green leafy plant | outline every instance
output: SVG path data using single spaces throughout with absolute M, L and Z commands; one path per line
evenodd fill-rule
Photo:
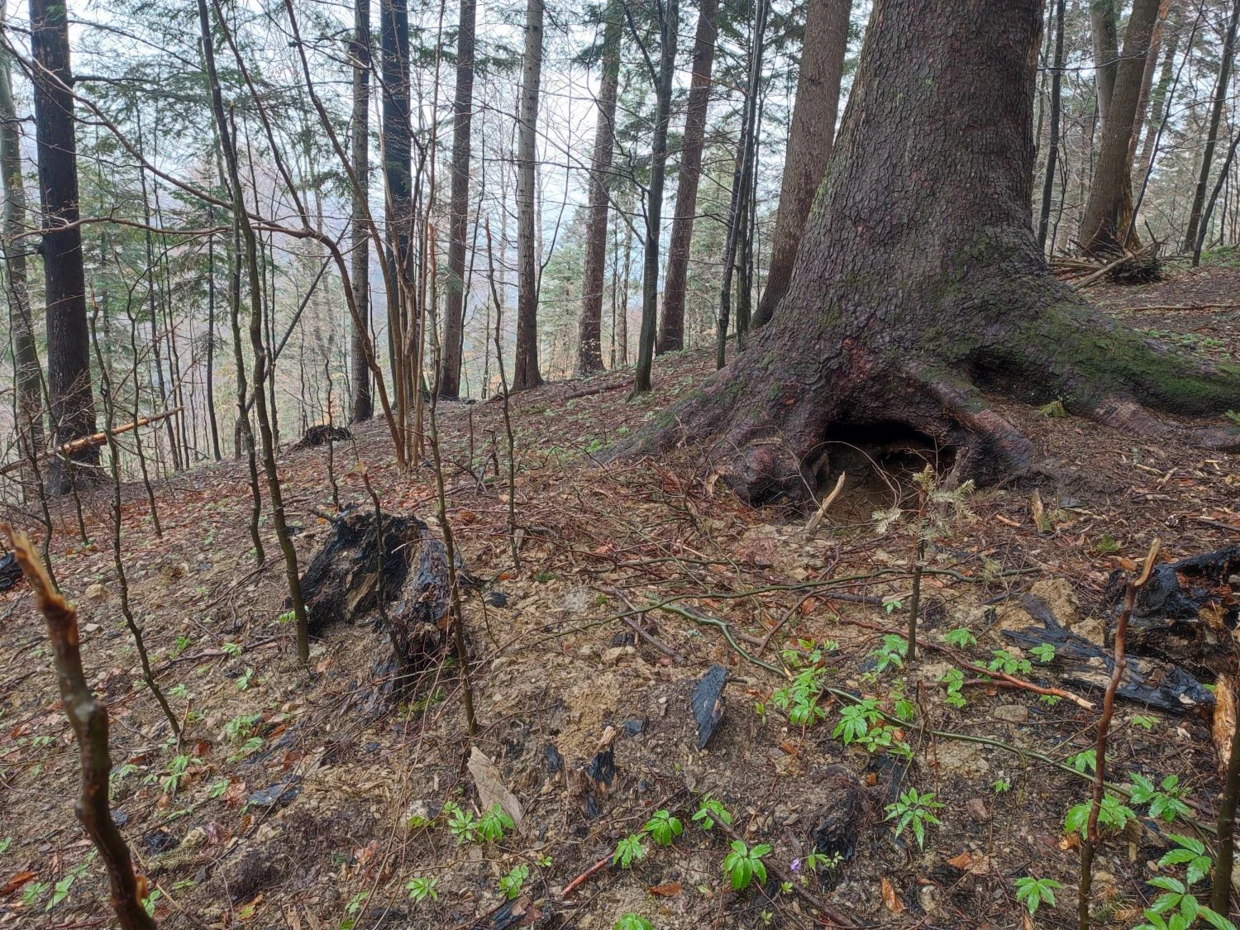
M 88 862 L 82 862 L 72 868 L 59 880 L 54 884 L 51 897 L 44 908 L 45 912 L 49 912 L 63 902 L 68 895 L 73 883 L 84 874 L 88 866 Z
M 514 823 L 511 817 L 503 811 L 499 804 L 494 804 L 491 809 L 478 820 L 474 832 L 476 838 L 489 843 L 496 842 L 502 838 L 505 831 L 514 829 Z
M 697 811 L 692 818 L 693 822 L 698 823 L 704 831 L 708 832 L 712 830 L 717 820 L 727 826 L 731 825 L 733 817 L 722 803 L 708 793 L 700 799 Z
M 249 689 L 255 674 L 254 667 L 247 667 L 243 673 L 238 678 L 235 683 L 236 690 L 244 691 Z
M 674 839 L 682 834 L 683 828 L 681 821 L 666 810 L 658 810 L 645 825 L 644 830 L 653 840 L 656 844 L 666 847 L 671 846 Z
M 1096 749 L 1091 748 L 1074 754 L 1068 757 L 1064 762 L 1078 772 L 1085 773 L 1094 771 L 1096 767 Z
M 1034 915 L 1043 901 L 1053 907 L 1057 906 L 1054 891 L 1062 886 L 1060 882 L 1047 878 L 1022 877 L 1015 881 L 1016 893 L 1016 900 L 1025 905 L 1030 915 Z
M 642 842 L 640 834 L 630 834 L 619 841 L 612 859 L 613 864 L 617 864 L 622 868 L 626 869 L 630 868 L 633 862 L 641 860 L 646 854 L 646 848 Z
M 249 736 L 253 728 L 261 719 L 261 714 L 238 715 L 228 721 L 225 725 L 223 731 L 224 737 L 232 741 L 243 740 Z
M 796 726 L 811 726 L 826 716 L 826 710 L 818 705 L 818 701 L 822 694 L 825 669 L 816 666 L 801 670 L 787 686 L 776 690 L 771 697 L 771 703 L 787 713 L 789 722 Z
M 832 736 L 842 741 L 845 745 L 849 745 L 865 737 L 872 726 L 878 723 L 882 718 L 876 700 L 872 698 L 864 698 L 859 703 L 843 708 L 840 713 L 840 719 L 833 731 Z
M 635 913 L 629 912 L 622 916 L 614 925 L 614 930 L 654 930 L 653 925 L 649 920 Z
M 1055 647 L 1049 643 L 1042 643 L 1029 649 L 1029 651 L 1040 663 L 1049 663 L 1055 658 L 1056 652 Z
M 992 653 L 992 660 L 987 664 L 988 669 L 1010 675 L 1028 675 L 1032 670 L 1032 665 L 1028 660 L 1013 654 L 1005 649 L 994 649 Z
M 1146 922 L 1137 926 L 1134 930 L 1187 930 L 1195 925 L 1200 918 L 1217 930 L 1235 930 L 1234 923 L 1207 906 L 1201 905 L 1184 884 L 1177 879 L 1161 875 L 1146 883 L 1164 892 L 1143 913 Z
M 474 839 L 477 827 L 476 819 L 472 813 L 463 809 L 454 802 L 448 801 L 443 806 L 443 813 L 447 820 L 449 831 L 455 839 L 457 845 L 462 845 Z
M 1098 539 L 1095 545 L 1096 551 L 1103 555 L 1112 554 L 1120 551 L 1121 547 L 1118 541 L 1109 533 L 1103 533 Z
M 1011 790 L 1011 784 L 1004 779 L 1000 778 L 993 782 L 992 787 L 993 791 L 997 794 L 1005 793 Z
M 225 642 L 221 647 L 224 654 L 232 658 L 239 656 L 242 652 L 242 648 L 241 644 L 234 642 Z
M 870 654 L 876 659 L 874 675 L 880 675 L 889 668 L 895 668 L 899 669 L 904 667 L 904 660 L 907 655 L 908 644 L 905 638 L 897 634 L 885 634 L 879 647 Z
M 1152 729 L 1157 722 L 1156 718 L 1149 716 L 1137 714 L 1132 717 L 1132 724 L 1143 729 L 1148 731 Z
M 1176 847 L 1163 855 L 1157 862 L 1162 869 L 1177 865 L 1186 865 L 1186 883 L 1191 886 L 1201 881 L 1211 873 L 1213 865 L 1211 855 L 1204 843 L 1197 839 L 1171 833 L 1170 838 L 1176 843 Z
M 966 706 L 967 701 L 963 695 L 962 690 L 965 680 L 963 671 L 957 668 L 951 668 L 940 678 L 940 682 L 946 686 L 945 701 L 948 705 L 958 709 Z
M 933 792 L 919 793 L 915 787 L 902 794 L 897 802 L 886 807 L 887 815 L 886 820 L 897 820 L 895 836 L 899 837 L 905 829 L 911 825 L 919 847 L 924 848 L 925 834 L 927 825 L 939 825 L 939 821 L 933 811 L 945 806 L 936 800 Z
M 189 756 L 181 754 L 176 756 L 171 762 L 167 773 L 162 779 L 160 783 L 162 790 L 169 795 L 175 795 L 183 778 L 187 774 L 191 760 Z
M 767 871 L 762 859 L 772 851 L 772 846 L 765 844 L 758 844 L 750 849 L 742 840 L 734 840 L 731 844 L 731 850 L 725 858 L 723 865 L 723 871 L 730 881 L 732 889 L 738 892 L 748 888 L 755 876 L 760 884 L 765 884 L 767 877 Z
M 520 895 L 525 883 L 529 876 L 530 870 L 528 865 L 523 863 L 515 866 L 504 876 L 499 879 L 499 890 L 511 901 Z
M 1185 793 L 1184 789 L 1180 787 L 1178 777 L 1172 774 L 1164 777 L 1157 788 L 1149 778 L 1133 772 L 1130 776 L 1131 786 L 1130 800 L 1136 804 L 1149 804 L 1149 815 L 1156 819 L 1161 818 L 1167 823 L 1173 823 L 1177 817 L 1191 818 L 1191 811 L 1182 799 Z
M 957 648 L 966 648 L 977 643 L 975 635 L 967 628 L 961 627 L 950 630 L 942 637 L 946 643 Z
M 1103 798 L 1099 812 L 1098 823 L 1103 828 L 1115 831 L 1121 830 L 1131 821 L 1136 819 L 1136 814 L 1115 796 L 1108 792 Z M 1068 833 L 1079 833 L 1082 837 L 1086 834 L 1092 801 L 1087 801 L 1069 808 L 1063 825 Z
M 12 842 L 11 837 L 5 836 L 7 837 L 0 838 L 0 855 L 7 851 Z
M 157 901 L 161 896 L 161 892 L 157 889 L 153 889 L 147 896 L 143 902 L 143 907 L 148 917 L 154 918 Z

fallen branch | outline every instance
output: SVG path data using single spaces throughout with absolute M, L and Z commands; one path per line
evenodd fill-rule
M 59 456 L 69 456 L 90 446 L 103 444 L 111 436 L 116 436 L 146 425 L 166 419 L 182 411 L 184 407 L 178 407 L 160 414 L 144 418 L 140 418 L 134 422 L 108 431 L 104 431 L 74 440 L 55 449 L 41 454 L 35 460 L 40 462 Z M 22 459 L 0 467 L 0 475 L 8 474 L 30 464 L 30 459 Z
M 111 817 L 109 805 L 109 776 L 112 768 L 108 747 L 108 718 L 106 706 L 91 693 L 83 672 L 76 612 L 53 586 L 41 561 L 26 535 L 3 523 L 0 531 L 16 555 L 47 624 L 63 707 L 77 738 L 81 763 L 81 794 L 75 805 L 75 812 L 99 853 L 110 879 L 112 907 L 123 930 L 154 930 L 155 924 L 143 906 L 145 882 L 135 875 L 129 849 Z
M 612 859 L 612 855 L 608 854 L 596 862 L 566 885 L 561 895 L 561 899 L 565 899 L 572 895 L 581 886 L 592 877 L 607 866 Z

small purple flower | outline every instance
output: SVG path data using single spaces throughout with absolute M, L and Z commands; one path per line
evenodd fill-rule
M 799 858 L 795 858 L 791 863 L 790 868 L 793 873 L 800 873 L 802 866 L 802 860 Z

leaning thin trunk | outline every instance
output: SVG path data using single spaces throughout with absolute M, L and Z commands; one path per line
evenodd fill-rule
M 370 0 L 355 0 L 355 20 L 351 54 L 353 70 L 351 133 L 351 160 L 355 182 L 351 226 L 351 281 L 353 300 L 361 319 L 353 321 L 351 347 L 352 371 L 352 399 L 351 422 L 360 422 L 372 418 L 371 376 L 366 349 L 370 335 L 367 328 L 370 317 L 369 288 L 369 214 L 367 200 L 369 189 L 369 86 L 371 62 Z
M 452 158 L 452 172 L 448 262 L 450 275 L 448 281 L 441 369 L 439 375 L 439 396 L 454 398 L 459 395 L 463 344 L 466 241 L 468 227 L 471 150 L 472 100 L 473 95 L 476 0 L 461 0 L 459 16 Z
M 1159 55 L 1166 21 L 1170 11 L 1171 0 L 1161 0 L 1152 36 L 1149 44 L 1130 142 L 1129 162 L 1135 158 L 1137 148 L 1141 141 L 1147 118 L 1155 74 L 1158 70 Z
M 1184 251 L 1190 251 L 1195 248 L 1207 191 L 1223 108 L 1226 100 L 1235 51 L 1237 23 L 1240 18 L 1240 0 L 1235 0 L 1226 35 L 1220 63 L 1220 69 L 1208 125 L 1207 138 L 1193 198 L 1184 244 Z
M 675 213 L 667 259 L 663 304 L 657 347 L 659 353 L 684 349 L 684 314 L 686 295 L 688 263 L 694 225 L 716 40 L 718 0 L 700 0 L 693 56 L 693 70 L 687 105 L 681 155 Z
M 1140 156 L 1134 163 L 1135 167 L 1143 172 L 1148 170 L 1153 153 L 1153 149 L 1167 104 L 1167 98 L 1172 84 L 1175 61 L 1184 25 L 1184 7 L 1178 6 L 1168 15 L 1172 16 L 1171 29 L 1158 79 L 1150 95 L 1147 118 Z
M 580 317 L 576 372 L 582 376 L 604 368 L 601 351 L 601 320 L 605 273 L 609 207 L 608 178 L 612 165 L 614 145 L 614 124 L 618 89 L 619 67 L 619 48 L 623 14 L 618 4 L 613 3 L 607 7 L 602 54 L 602 75 L 598 101 L 598 115 L 592 157 L 582 291 L 582 308 Z
M 1108 117 L 1103 123 L 1101 144 L 1082 224 L 1080 242 L 1087 253 L 1104 255 L 1137 245 L 1130 220 L 1133 210 L 1131 140 L 1136 123 L 1137 109 L 1149 47 L 1159 8 L 1159 0 L 1134 0 L 1124 41 L 1123 56 L 1116 70 L 1114 91 Z
M 538 274 L 535 231 L 535 188 L 536 136 L 543 48 L 543 0 L 528 0 L 525 27 L 525 44 L 518 130 L 517 169 L 518 279 L 517 332 L 512 390 L 518 391 L 536 387 L 543 383 L 539 368 L 537 319 L 538 313 Z
M 51 430 L 58 446 L 96 432 L 96 416 L 91 377 L 79 206 L 74 115 L 68 22 L 65 4 L 52 0 L 30 0 L 30 38 L 34 69 L 34 103 L 38 165 L 44 228 L 40 250 L 44 258 L 48 384 Z M 66 461 L 59 456 L 52 462 L 48 478 L 49 494 L 67 494 L 71 485 L 69 470 L 78 465 L 93 469 L 80 476 L 94 475 L 101 456 L 96 444 L 85 444 Z
M 655 346 L 659 288 L 659 259 L 661 248 L 661 214 L 664 191 L 668 132 L 678 30 L 678 0 L 668 0 L 660 10 L 661 52 L 658 72 L 655 78 L 656 108 L 649 183 L 647 187 L 642 300 L 642 321 L 639 335 L 638 354 L 635 376 L 634 395 L 651 390 L 651 372 Z
M 840 89 L 848 41 L 851 0 L 811 0 L 807 8 L 804 44 L 783 175 L 779 205 L 766 284 L 754 321 L 756 327 L 769 321 L 787 290 L 805 223 L 830 157 L 837 118 Z

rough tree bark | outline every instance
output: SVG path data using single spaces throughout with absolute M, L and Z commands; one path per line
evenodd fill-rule
M 369 188 L 369 84 L 371 63 L 370 0 L 355 0 L 354 35 L 349 49 L 353 67 L 352 110 L 350 127 L 352 167 L 356 182 L 353 198 L 351 225 L 351 284 L 355 304 L 362 316 L 364 322 L 369 321 L 369 237 L 367 196 Z M 351 354 L 352 362 L 352 405 L 350 422 L 368 421 L 373 415 L 373 402 L 371 392 L 371 374 L 367 360 L 366 345 L 369 333 L 355 321 L 352 328 Z
M 984 400 L 983 390 L 1032 402 L 1061 399 L 1069 410 L 1144 436 L 1185 435 L 1207 447 L 1240 451 L 1240 432 L 1225 427 L 1192 429 L 1163 423 L 1149 408 L 1188 414 L 1212 413 L 1235 407 L 1240 398 L 1240 367 L 1183 356 L 1112 321 L 1051 275 L 1033 236 L 1030 207 L 1034 158 L 1031 113 L 1042 0 L 965 0 L 949 7 L 935 0 L 877 0 L 835 153 L 806 228 L 790 288 L 778 314 L 730 366 L 612 455 L 658 453 L 680 442 L 710 444 L 714 465 L 738 492 L 753 502 L 801 496 L 829 475 L 832 439 L 888 441 L 893 435 L 920 436 L 953 453 L 956 472 L 987 482 L 1018 471 L 1034 459 L 1034 445 Z
M 718 0 L 700 0 L 692 62 L 692 75 L 687 105 L 682 145 L 675 213 L 668 253 L 664 286 L 663 309 L 656 348 L 659 354 L 684 349 L 684 312 L 686 296 L 688 262 L 694 225 L 717 32 L 716 24 Z
M 1090 7 L 1092 38 L 1095 66 L 1095 77 L 1099 120 L 1104 123 L 1109 113 L 1114 89 L 1119 54 L 1118 37 L 1118 18 L 1114 0 L 1092 0 Z
M 1195 248 L 1198 236 L 1198 229 L 1204 207 L 1223 108 L 1226 99 L 1234 57 L 1238 21 L 1240 17 L 1240 0 L 1235 0 L 1228 26 L 1220 63 L 1220 69 L 1209 120 L 1206 142 L 1194 195 L 1184 243 L 1184 251 L 1191 251 Z
M 1116 69 L 1114 88 L 1108 116 L 1103 122 L 1101 143 L 1079 236 L 1080 243 L 1087 254 L 1105 255 L 1138 246 L 1130 221 L 1133 209 L 1131 139 L 1136 130 L 1138 105 L 1148 52 L 1159 8 L 1159 0 L 1134 0 L 1124 40 L 1123 55 Z
M 667 146 L 679 22 L 679 0 L 667 0 L 658 6 L 660 27 L 660 58 L 658 70 L 654 77 L 656 102 L 649 183 L 647 187 L 642 298 L 642 321 L 639 335 L 638 356 L 635 372 L 634 395 L 651 390 L 651 374 L 656 338 L 659 285 L 659 259 L 661 251 L 661 215 L 664 193 Z
M 39 454 L 43 445 L 41 375 L 29 296 L 25 246 L 19 239 L 25 231 L 27 206 L 21 161 L 19 125 L 12 95 L 11 73 L 8 54 L 0 51 L 0 172 L 3 176 L 3 243 L 6 273 L 5 282 L 13 344 L 18 417 L 17 428 L 22 439 L 21 456 L 25 458 Z M 0 4 L 0 24 L 4 7 Z
M 841 83 L 848 40 L 851 0 L 811 0 L 807 8 L 803 51 L 782 182 L 767 283 L 753 321 L 755 326 L 761 326 L 770 320 L 788 288 L 803 229 L 831 153 L 837 118 Z
M 517 391 L 536 387 L 544 383 L 539 370 L 537 321 L 538 301 L 538 275 L 535 232 L 535 189 L 536 135 L 543 47 L 544 0 L 527 0 L 522 82 L 519 112 L 517 164 L 518 286 L 517 329 L 512 390 Z
M 459 397 L 463 344 L 466 243 L 468 231 L 473 83 L 474 77 L 476 0 L 460 0 L 455 93 L 448 265 L 450 273 L 447 290 L 441 371 L 439 375 L 439 393 L 443 398 Z
M 605 274 L 609 205 L 607 184 L 614 153 L 614 126 L 618 89 L 619 67 L 619 46 L 622 29 L 622 11 L 617 3 L 607 5 L 602 52 L 602 74 L 597 106 L 598 112 L 591 168 L 583 274 L 582 298 L 576 368 L 578 376 L 604 370 L 601 348 L 601 321 Z
M 48 384 L 50 427 L 58 445 L 96 432 L 96 415 L 90 372 L 89 345 L 79 211 L 72 78 L 66 6 L 59 0 L 30 0 L 31 42 L 37 151 L 44 229 L 40 251 L 44 260 Z M 74 453 L 68 463 L 57 456 L 48 471 L 48 492 L 56 496 L 70 491 L 72 462 L 88 467 L 100 464 L 99 447 L 91 444 Z M 96 478 L 102 474 L 92 467 L 76 476 Z

